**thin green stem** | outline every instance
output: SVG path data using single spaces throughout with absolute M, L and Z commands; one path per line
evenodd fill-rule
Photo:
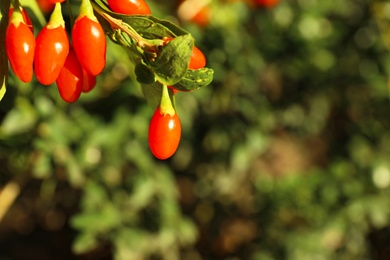
M 162 88 L 162 95 L 160 103 L 160 108 L 161 114 L 165 116 L 166 115 L 174 116 L 176 113 L 176 112 L 172 104 L 172 102 L 169 93 L 168 87 L 167 85 L 163 85 Z
M 65 27 L 65 22 L 63 18 L 62 13 L 61 3 L 57 2 L 51 15 L 48 23 L 47 26 L 49 29 L 54 28 L 56 28 L 60 26 Z

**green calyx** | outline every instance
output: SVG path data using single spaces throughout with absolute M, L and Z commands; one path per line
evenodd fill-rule
M 55 5 L 55 7 L 51 15 L 48 24 L 47 22 L 47 27 L 48 29 L 52 29 L 56 28 L 60 26 L 64 28 L 65 28 L 65 22 L 63 18 L 62 13 L 61 5 L 58 1 Z
M 77 20 L 82 18 L 85 16 L 92 20 L 96 22 L 99 22 L 94 14 L 93 8 L 91 3 L 90 0 L 82 0 L 80 7 L 79 16 L 78 14 Z
M 172 104 L 167 85 L 163 85 L 162 88 L 162 94 L 160 104 L 160 111 L 163 116 L 168 115 L 172 117 L 173 116 L 177 113 L 176 112 Z
M 9 23 L 11 24 L 11 23 L 15 25 L 15 27 L 18 27 L 20 23 L 25 23 L 21 9 L 21 7 L 19 3 L 19 1 L 14 1 L 13 8 L 14 6 L 14 11 L 12 13 L 12 17 L 11 15 Z

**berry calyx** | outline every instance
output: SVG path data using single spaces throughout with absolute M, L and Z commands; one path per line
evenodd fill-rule
M 21 11 L 23 18 L 23 20 L 33 33 L 33 25 L 31 20 L 28 15 L 26 11 L 20 6 L 19 10 Z M 8 22 L 10 23 L 11 18 L 14 11 L 14 7 L 11 6 L 8 13 L 9 20 Z

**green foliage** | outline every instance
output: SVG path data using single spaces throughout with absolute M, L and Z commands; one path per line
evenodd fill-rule
M 25 188 L 39 189 L 40 201 L 50 201 L 50 206 L 71 204 L 72 211 L 68 214 L 70 227 L 78 234 L 71 240 L 74 254 L 98 253 L 107 243 L 115 259 L 337 259 L 378 259 L 389 243 L 390 205 L 390 177 L 389 92 L 387 82 L 390 70 L 386 40 L 387 30 L 389 3 L 349 0 L 344 1 L 282 1 L 273 9 L 256 8 L 239 1 L 212 1 L 213 18 L 208 26 L 200 27 L 184 21 L 180 23 L 184 30 L 174 25 L 175 4 L 162 1 L 149 1 L 155 17 L 130 17 L 109 13 L 111 17 L 121 20 L 123 28 L 113 31 L 105 18 L 99 16 L 113 41 L 108 44 L 107 68 L 99 78 L 96 88 L 71 106 L 62 102 L 54 86 L 41 86 L 36 81 L 22 85 L 10 71 L 7 92 L 0 104 L 0 180 L 1 186 L 20 177 L 30 178 Z M 147 133 L 149 121 L 161 97 L 161 84 L 155 81 L 156 77 L 171 83 L 179 80 L 175 88 L 192 92 L 175 94 L 176 107 L 182 123 L 183 137 L 177 153 L 169 160 L 162 162 L 154 159 L 147 147 Z M 194 44 L 205 52 L 208 69 L 182 71 L 177 75 L 165 76 L 176 70 L 152 62 L 153 54 L 167 52 L 168 58 L 174 51 L 168 47 L 172 43 L 177 47 L 183 47 L 178 64 L 187 62 L 190 45 Z M 21 215 L 20 210 L 30 198 L 28 193 L 22 193 L 8 213 L 8 222 Z M 70 185 L 66 194 L 55 202 L 46 190 L 54 182 L 54 193 L 62 194 L 60 187 L 64 182 Z M 139 46 L 126 31 L 142 33 L 143 42 Z M 177 41 L 163 45 L 161 38 L 180 35 Z M 0 245 L 0 259 L 8 251 Z M 105 10 L 102 1 L 92 1 Z M 79 200 L 71 200 L 72 196 L 80 196 Z M 77 10 L 77 1 L 71 6 Z M 44 217 L 36 222 L 44 223 Z

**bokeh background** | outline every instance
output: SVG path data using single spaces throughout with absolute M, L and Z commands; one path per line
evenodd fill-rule
M 170 160 L 160 161 L 154 158 L 148 149 L 147 132 L 149 121 L 154 111 L 144 99 L 139 85 L 135 80 L 133 66 L 120 46 L 109 43 L 107 53 L 107 66 L 93 91 L 83 95 L 75 104 L 67 104 L 62 101 L 55 86 L 41 86 L 36 80 L 24 85 L 10 73 L 7 92 L 0 105 L 0 259 L 231 259 L 269 260 L 274 259 L 390 259 L 390 101 L 388 79 L 390 68 L 389 49 L 390 3 L 386 1 L 352 0 L 336 1 L 304 0 L 281 0 L 267 6 L 261 1 L 216 0 L 210 1 L 194 1 L 193 10 L 203 11 L 194 17 L 185 12 L 180 1 L 147 0 L 155 16 L 173 21 L 193 34 L 196 44 L 207 56 L 207 66 L 215 70 L 214 81 L 207 87 L 191 93 L 178 93 L 175 98 L 182 125 L 182 138 L 178 151 Z M 42 26 L 46 14 L 38 9 L 36 1 L 22 1 L 33 20 L 36 34 Z M 71 0 L 71 8 L 76 13 L 80 2 Z

